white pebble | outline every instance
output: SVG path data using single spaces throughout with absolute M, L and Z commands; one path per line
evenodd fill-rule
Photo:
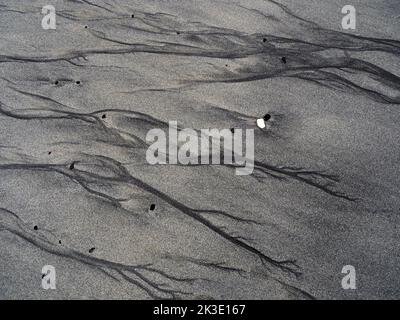
M 257 126 L 262 129 L 265 128 L 266 124 L 265 126 L 265 122 L 263 118 L 259 118 L 258 120 L 257 118 Z

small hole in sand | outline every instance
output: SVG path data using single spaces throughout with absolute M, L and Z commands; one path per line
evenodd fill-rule
M 83 27 L 86 29 L 89 27 L 86 25 Z
M 81 81 L 77 80 L 76 83 L 77 84 L 79 85 L 80 83 L 81 85 Z
M 233 134 L 235 130 L 236 129 L 232 128 L 230 130 Z
M 58 85 L 59 83 L 58 79 L 56 82 L 55 80 L 55 85 Z
M 51 155 L 52 152 L 50 151 L 49 150 L 48 155 Z
M 263 118 L 265 120 L 263 121 L 268 121 L 271 117 L 271 115 L 267 113 L 268 114 L 265 114 Z
M 287 60 L 286 61 L 286 57 L 282 57 L 281 60 L 282 62 L 286 64 Z
M 267 40 L 266 38 L 263 38 L 263 39 L 264 44 Z
M 69 169 L 72 170 L 74 169 L 75 165 L 74 161 L 70 166 Z
M 34 227 L 34 230 L 38 230 L 38 226 L 36 224 Z
M 155 204 L 151 204 L 150 206 L 150 210 L 153 211 L 154 211 L 155 207 Z
M 131 17 L 134 18 L 134 14 L 132 14 Z
M 61 240 L 59 240 L 59 244 L 63 243 L 61 241 Z
M 89 249 L 89 253 L 91 253 L 96 249 L 93 247 Z
M 178 31 L 175 33 L 178 35 L 181 33 Z
M 102 119 L 105 119 L 106 117 L 106 115 L 104 113 L 102 116 Z

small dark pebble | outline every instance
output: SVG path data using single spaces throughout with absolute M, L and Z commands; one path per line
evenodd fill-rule
M 76 84 L 80 85 L 78 84 L 82 83 L 78 80 L 77 82 L 76 80 Z
M 269 114 L 265 114 L 263 118 L 265 120 L 263 121 L 268 121 L 271 117 L 271 115 Z
M 88 27 L 86 24 L 84 28 L 87 29 Z
M 59 244 L 63 243 L 61 241 L 61 240 L 59 240 Z
M 58 85 L 59 83 L 59 81 L 55 81 L 55 85 Z
M 91 253 L 96 249 L 93 247 L 89 249 L 89 253 Z
M 286 61 L 286 57 L 282 57 L 281 60 L 282 62 L 286 64 L 287 60 Z
M 35 225 L 34 228 L 34 230 L 38 230 L 38 226 Z
M 50 151 L 49 150 L 48 155 L 51 155 L 52 152 Z
M 263 38 L 263 39 L 264 44 L 267 40 L 266 38 Z
M 153 211 L 155 208 L 155 204 L 151 204 L 150 206 L 150 210 Z
M 74 162 L 70 165 L 69 169 L 72 170 L 74 169 L 75 163 Z
M 131 17 L 134 18 L 134 14 L 132 14 Z
M 46 275 L 47 274 L 42 274 L 42 280 Z
M 105 119 L 106 117 L 106 115 L 104 113 L 102 116 L 102 119 Z

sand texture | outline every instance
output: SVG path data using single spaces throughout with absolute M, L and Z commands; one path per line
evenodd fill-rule
M 192 1 L 66 0 L 62 1 L 0 0 L 0 299 L 391 299 L 400 298 L 400 124 L 400 5 L 398 0 L 362 0 L 351 3 L 357 8 L 357 30 L 343 30 L 341 8 L 348 2 L 340 0 L 224 1 Z M 238 177 L 231 165 L 150 165 L 146 160 L 146 134 L 153 128 L 167 128 L 169 121 L 177 121 L 180 128 L 230 128 L 255 129 L 255 167 L 252 175 Z M 43 290 L 41 269 L 45 264 L 56 267 L 56 290 Z M 57 30 L 42 29 L 42 6 L 56 6 Z M 341 284 L 345 264 L 356 268 L 357 290 L 344 290 Z M 256 120 L 267 113 L 271 115 L 264 130 L 256 127 Z

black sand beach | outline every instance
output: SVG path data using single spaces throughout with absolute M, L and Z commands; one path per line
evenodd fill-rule
M 358 12 L 356 30 L 343 30 L 341 8 L 348 3 L 342 0 L 326 1 L 248 1 L 134 1 L 122 0 L 0 1 L 0 299 L 393 299 L 400 298 L 400 230 L 400 125 L 400 6 L 398 1 L 359 0 L 352 3 Z M 146 161 L 147 133 L 154 128 L 167 129 L 169 121 L 177 121 L 178 128 L 254 129 L 254 172 L 250 175 L 237 176 L 232 165 L 151 165 Z M 55 6 L 57 23 L 55 31 L 42 29 L 42 6 Z M 56 290 L 42 289 L 42 267 L 51 264 L 56 269 Z M 357 289 L 344 290 L 341 284 L 345 265 L 355 266 Z M 260 129 L 255 122 L 266 115 L 265 128 Z

